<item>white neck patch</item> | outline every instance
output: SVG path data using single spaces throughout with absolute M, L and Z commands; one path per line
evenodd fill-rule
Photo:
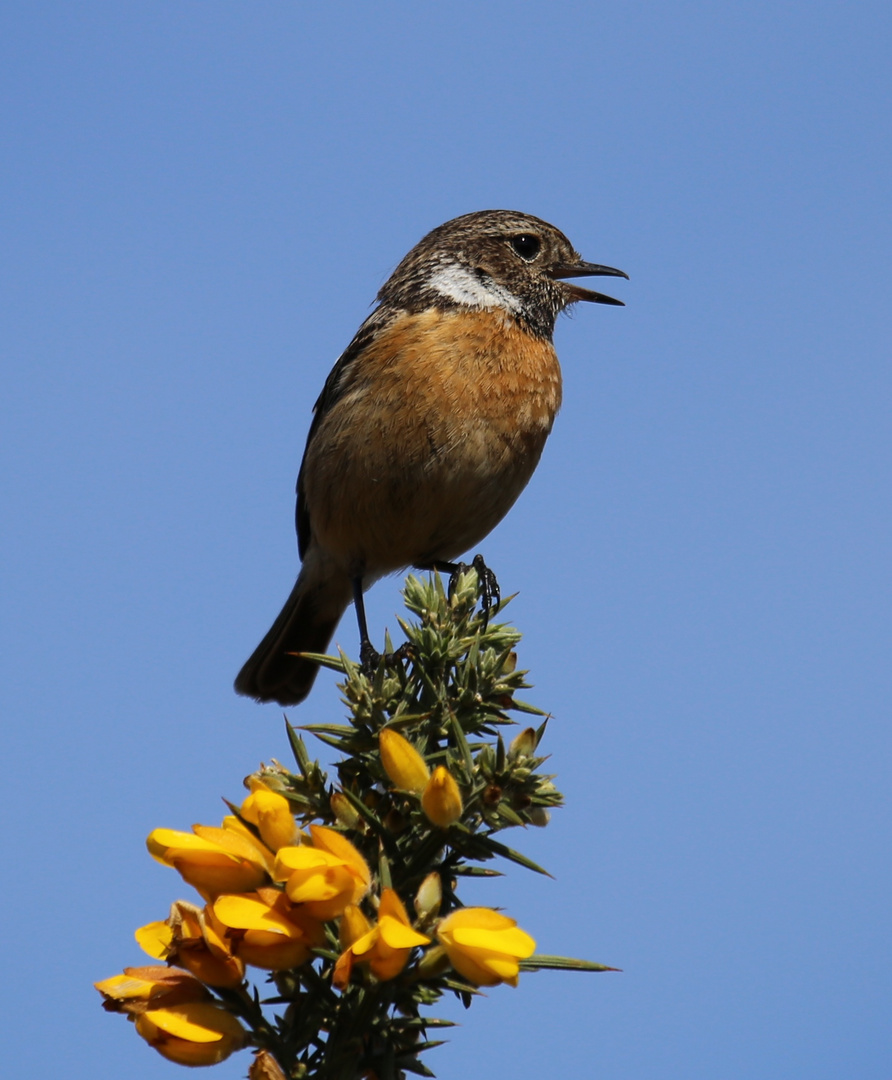
M 457 263 L 449 263 L 437 270 L 428 281 L 428 285 L 441 295 L 457 303 L 470 307 L 481 309 L 501 308 L 518 315 L 521 311 L 521 303 L 512 293 L 489 278 L 480 278 L 465 266 Z

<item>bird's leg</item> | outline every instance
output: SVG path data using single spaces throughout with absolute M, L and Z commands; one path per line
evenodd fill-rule
M 483 617 L 483 630 L 487 629 L 490 613 L 497 614 L 500 604 L 500 591 L 497 579 L 493 571 L 486 565 L 482 555 L 476 554 L 471 565 L 478 575 L 478 589 Z M 418 565 L 414 569 L 425 570 L 432 570 L 449 575 L 448 588 L 448 598 L 452 598 L 456 589 L 459 576 L 470 568 L 468 564 L 461 562 L 456 563 L 437 560 L 425 565 Z
M 352 578 L 354 604 L 360 635 L 360 661 L 364 671 L 372 670 L 377 667 L 381 657 L 374 648 L 369 637 L 363 597 L 362 576 L 360 575 Z
M 372 644 L 369 636 L 365 611 L 361 576 L 356 576 L 352 579 L 354 603 L 360 635 L 360 659 L 362 672 L 368 677 L 372 676 L 383 659 L 386 666 L 392 666 L 411 658 L 411 645 L 406 641 L 395 652 L 382 654 L 377 651 Z

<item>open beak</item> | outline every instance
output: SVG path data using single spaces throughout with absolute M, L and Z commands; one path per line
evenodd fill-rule
M 621 270 L 597 264 L 580 261 L 573 264 L 559 266 L 550 270 L 550 276 L 555 279 L 565 279 L 577 277 L 596 276 L 609 276 L 620 277 L 628 279 L 628 275 Z M 566 284 L 564 288 L 574 301 L 586 301 L 619 306 L 624 306 L 623 302 L 601 293 L 573 284 Z

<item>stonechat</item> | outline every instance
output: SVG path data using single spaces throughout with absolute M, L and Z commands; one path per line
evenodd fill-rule
M 457 558 L 478 544 L 506 514 L 534 472 L 561 402 L 561 373 L 552 340 L 557 314 L 579 300 L 620 306 L 622 302 L 566 280 L 585 276 L 628 276 L 623 271 L 583 261 L 563 233 L 541 219 L 515 211 L 493 210 L 465 214 L 434 229 L 405 256 L 378 294 L 378 304 L 334 366 L 316 403 L 297 482 L 296 524 L 301 568 L 295 585 L 278 618 L 235 679 L 236 692 L 262 701 L 294 706 L 308 695 L 319 666 L 299 653 L 323 653 L 351 599 L 355 602 L 364 656 L 373 653 L 364 617 L 363 592 L 381 576 L 409 567 L 455 571 Z

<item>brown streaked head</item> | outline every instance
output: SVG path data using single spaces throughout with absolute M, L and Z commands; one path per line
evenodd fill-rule
M 514 211 L 490 210 L 467 214 L 449 221 L 431 231 L 405 256 L 377 296 L 382 305 L 415 312 L 430 307 L 466 307 L 472 310 L 502 309 L 515 317 L 536 335 L 551 338 L 558 313 L 570 304 L 585 301 L 622 306 L 622 301 L 568 282 L 568 278 L 591 276 L 629 277 L 622 271 L 583 260 L 561 231 L 537 217 Z

